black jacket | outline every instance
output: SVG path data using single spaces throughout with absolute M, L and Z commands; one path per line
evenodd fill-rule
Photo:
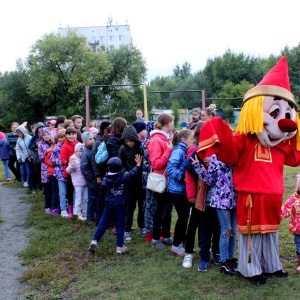
M 97 189 L 97 185 L 96 183 L 94 171 L 92 165 L 92 150 L 86 147 L 85 147 L 81 158 L 81 162 L 80 166 L 82 174 L 86 180 L 87 184 L 88 187 L 92 189 Z

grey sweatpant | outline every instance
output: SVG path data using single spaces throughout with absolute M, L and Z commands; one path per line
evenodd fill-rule
M 251 253 L 251 263 L 248 263 L 248 234 L 239 234 L 238 239 L 238 271 L 245 277 L 250 277 L 262 274 L 263 273 L 273 273 L 283 268 L 280 262 L 279 257 L 278 241 L 279 237 L 278 232 L 272 232 L 274 233 L 258 234 L 254 234 L 250 235 Z

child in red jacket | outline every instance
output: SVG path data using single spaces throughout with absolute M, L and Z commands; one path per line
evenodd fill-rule
M 64 174 L 67 179 L 67 188 L 68 210 L 68 218 L 72 218 L 73 216 L 73 196 L 74 188 L 70 175 L 66 171 L 71 155 L 73 155 L 75 151 L 74 150 L 75 146 L 78 142 L 76 139 L 77 134 L 77 130 L 71 127 L 66 129 L 66 139 L 64 143 L 61 148 L 60 159 L 64 170 Z

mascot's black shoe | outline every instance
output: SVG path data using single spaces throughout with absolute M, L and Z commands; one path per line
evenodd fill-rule
M 288 277 L 288 275 L 289 275 L 287 271 L 283 269 L 280 270 L 275 272 L 270 275 L 273 275 L 279 277 L 286 278 L 284 277 Z
M 252 284 L 257 285 L 261 285 L 266 284 L 267 281 L 265 277 L 261 275 L 257 275 L 252 277 L 247 277 L 247 278 Z

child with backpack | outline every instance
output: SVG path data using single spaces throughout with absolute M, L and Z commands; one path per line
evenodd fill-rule
M 104 234 L 112 218 L 115 220 L 116 232 L 116 252 L 120 254 L 126 252 L 127 248 L 124 244 L 125 217 L 126 213 L 126 209 L 129 199 L 129 185 L 131 181 L 135 179 L 139 171 L 142 160 L 141 155 L 136 155 L 136 166 L 129 172 L 124 172 L 121 160 L 117 157 L 112 158 L 107 162 L 108 170 L 107 175 L 103 178 L 102 185 L 102 196 L 105 202 L 105 206 L 103 214 L 96 231 L 91 242 L 89 249 L 90 253 L 94 253 L 98 243 Z

